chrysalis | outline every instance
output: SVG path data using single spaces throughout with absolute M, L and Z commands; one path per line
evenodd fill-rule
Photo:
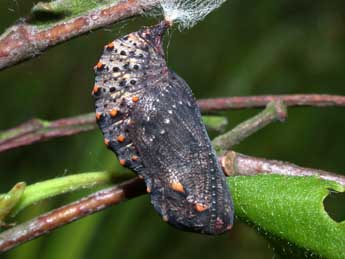
M 230 229 L 233 223 L 233 205 L 225 178 L 209 139 L 205 127 L 202 122 L 200 112 L 190 89 L 185 81 L 167 67 L 162 46 L 162 37 L 169 24 L 164 21 L 157 25 L 140 30 L 118 39 L 105 46 L 103 54 L 95 67 L 96 75 L 95 83 L 92 93 L 95 100 L 97 122 L 104 135 L 104 142 L 118 157 L 120 164 L 131 169 L 144 179 L 154 207 L 164 220 L 177 227 L 184 230 L 209 234 L 220 234 Z

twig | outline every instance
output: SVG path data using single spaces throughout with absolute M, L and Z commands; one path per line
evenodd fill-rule
M 268 104 L 265 110 L 264 110 L 255 116 L 238 125 L 233 129 L 226 133 L 215 138 L 212 143 L 216 150 L 218 154 L 224 154 L 226 151 L 231 149 L 234 145 L 238 144 L 243 140 L 254 133 L 263 128 L 269 124 L 275 121 L 284 121 L 287 116 L 287 110 L 285 105 L 280 101 L 273 101 Z
M 97 8 L 87 13 L 44 27 L 30 24 L 26 21 L 21 21 L 8 29 L 0 36 L 0 70 L 20 62 L 26 59 L 32 58 L 48 48 L 90 31 L 100 28 L 121 20 L 140 14 L 156 5 L 158 1 L 126 0 L 128 1 L 117 1 L 115 3 Z
M 137 178 L 132 179 L 114 187 L 99 191 L 82 199 L 37 217 L 0 234 L 0 252 L 4 252 L 23 243 L 43 235 L 59 227 L 96 212 L 104 209 L 112 205 L 117 204 L 123 201 L 140 195 L 145 193 L 145 186 L 143 181 Z
M 335 106 L 345 107 L 345 96 L 330 95 L 316 94 L 300 94 L 296 95 L 277 95 L 255 96 L 251 96 L 237 97 L 227 98 L 205 99 L 199 101 L 199 106 L 202 107 L 202 110 L 209 111 L 215 111 L 232 109 L 255 108 L 262 107 L 266 106 L 269 102 L 274 101 L 282 101 L 288 106 L 316 106 L 320 107 Z
M 56 120 L 51 122 L 39 119 L 32 119 L 18 126 L 0 133 L 0 152 L 19 147 L 24 146 L 54 138 L 72 135 L 91 130 L 96 128 L 95 114 L 93 113 L 86 114 L 74 117 Z M 226 118 L 219 116 L 203 116 L 204 122 L 207 128 L 209 129 L 221 131 L 227 122 Z
M 0 152 L 19 147 L 47 140 L 51 138 L 67 136 L 94 129 L 96 127 L 94 113 L 90 113 L 74 117 L 49 122 L 37 119 L 31 120 L 23 124 L 6 131 L 0 133 Z M 271 100 L 272 96 L 250 96 L 246 97 L 236 97 L 209 99 L 202 99 L 197 102 L 203 113 L 228 109 L 234 109 L 260 107 L 266 106 Z M 345 106 L 345 96 L 313 95 L 288 95 L 281 99 L 283 100 L 287 100 L 289 106 L 303 105 L 320 106 Z M 253 99 L 257 100 L 254 104 L 250 103 Z M 280 101 L 279 97 L 274 97 L 273 99 Z
M 145 193 L 144 181 L 134 178 L 117 186 L 100 191 L 90 195 L 80 200 L 51 211 L 3 232 L 0 235 L 0 252 L 4 252 L 28 241 L 43 235 L 57 228 L 113 205 L 117 204 L 127 199 L 141 195 Z M 246 156 L 232 151 L 221 158 L 224 171 L 226 175 L 237 176 L 253 176 L 263 174 L 273 174 L 293 176 L 315 176 L 327 180 L 335 181 L 345 186 L 345 177 L 324 171 L 300 167 L 296 165 L 284 162 Z
M 62 119 L 50 122 L 37 119 L 29 120 L 28 122 L 6 131 L 0 134 L 0 152 L 38 142 L 57 137 L 67 136 L 77 134 L 81 132 L 88 131 L 96 128 L 94 114 L 87 114 L 85 115 L 77 116 L 75 117 Z
M 312 176 L 327 180 L 333 181 L 345 186 L 345 176 L 321 170 L 301 167 L 297 165 L 290 163 L 281 161 L 273 160 L 269 160 L 262 158 L 253 157 L 245 155 L 232 151 L 231 151 L 221 158 L 221 162 L 223 169 L 224 173 L 228 176 L 254 176 L 262 174 L 274 174 L 290 176 Z

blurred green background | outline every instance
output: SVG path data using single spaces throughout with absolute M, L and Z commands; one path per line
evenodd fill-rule
M 191 30 L 180 32 L 174 29 L 165 40 L 168 44 L 167 56 L 169 65 L 188 82 L 197 98 L 246 95 L 310 93 L 345 94 L 345 2 L 340 0 L 323 1 L 319 0 L 275 0 L 247 1 L 233 0 L 227 2 Z M 162 222 L 151 206 L 146 195 L 76 222 L 0 256 L 7 259 L 36 258 L 173 258 L 272 258 L 279 256 L 273 246 L 253 229 L 237 221 L 232 232 L 218 237 L 203 236 L 179 231 Z M 0 82 L 2 89 L 1 100 L 0 130 L 7 129 L 34 117 L 52 120 L 93 111 L 93 101 L 90 94 L 94 79 L 92 67 L 98 60 L 104 44 L 117 37 L 154 23 L 152 18 L 136 18 L 88 34 L 51 49 L 39 57 L 0 72 Z M 294 162 L 300 165 L 338 172 L 345 172 L 345 108 L 290 108 L 287 123 L 272 125 L 254 135 L 236 147 L 236 151 L 251 155 Z M 100 131 L 96 130 L 91 132 L 41 143 L 0 154 L 0 192 L 7 192 L 18 180 L 30 183 L 79 172 L 107 170 L 121 171 L 113 154 L 104 147 Z M 0 4 L 0 28 L 1 32 L 21 17 L 27 16 L 34 1 L 2 0 Z M 43 202 L 23 211 L 16 220 L 21 221 L 85 195 L 85 191 Z M 259 110 L 242 110 L 223 113 L 230 119 L 229 129 L 254 114 Z M 340 221 L 345 219 L 344 199 L 330 201 L 330 208 Z

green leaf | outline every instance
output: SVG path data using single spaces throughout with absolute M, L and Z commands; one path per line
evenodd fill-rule
M 86 0 L 55 0 L 50 2 L 39 2 L 32 8 L 31 12 L 34 14 L 41 13 L 45 13 L 49 14 L 56 15 L 62 14 L 67 16 L 77 15 L 97 7 L 108 4 L 118 2 L 115 0 L 92 0 L 94 1 Z
M 48 2 L 39 2 L 35 5 L 33 7 L 31 11 L 32 16 L 31 23 L 37 26 L 47 27 L 57 22 L 63 21 L 91 11 L 95 9 L 119 2 L 118 0 L 63 0 L 56 0 Z
M 328 194 L 330 189 L 340 192 L 344 192 L 345 187 L 332 181 L 327 181 L 312 177 L 293 177 L 273 175 L 262 175 L 258 176 L 247 177 L 241 176 L 228 178 L 228 183 L 231 189 L 235 205 L 235 214 L 241 219 L 251 224 L 255 225 L 264 233 L 287 241 L 299 247 L 318 254 L 327 258 L 345 258 L 345 222 L 338 223 L 331 219 L 325 210 L 323 202 Z

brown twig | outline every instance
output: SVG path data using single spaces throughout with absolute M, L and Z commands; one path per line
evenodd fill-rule
M 37 119 L 31 120 L 23 124 L 6 131 L 0 132 L 0 152 L 19 147 L 47 140 L 51 138 L 67 136 L 94 129 L 96 127 L 94 115 L 95 114 L 91 113 L 74 117 L 62 119 L 50 122 L 44 121 Z M 272 96 L 250 96 L 246 97 L 236 97 L 209 99 L 202 99 L 198 101 L 198 105 L 203 112 L 209 112 L 230 109 L 234 109 L 260 107 L 266 106 L 272 98 Z M 287 105 L 293 106 L 297 105 L 326 106 L 345 106 L 345 96 L 313 95 L 286 95 L 281 99 L 288 101 Z M 273 100 L 280 100 L 279 97 L 274 97 Z M 251 100 L 257 100 L 253 105 Z
M 92 130 L 96 127 L 95 120 L 93 112 L 92 114 L 87 114 L 70 118 L 67 118 L 49 122 L 37 119 L 30 120 L 16 127 L 1 133 L 0 134 L 0 152 L 19 147 L 46 140 L 57 137 L 67 136 L 77 134 L 81 132 Z
M 329 172 L 321 170 L 301 167 L 297 165 L 290 163 L 281 161 L 273 160 L 269 160 L 261 158 L 253 157 L 245 155 L 232 151 L 231 151 L 221 158 L 221 163 L 224 171 L 227 176 L 253 176 L 263 174 L 274 174 L 290 176 L 313 176 L 321 178 L 321 179 L 333 181 L 345 186 L 345 176 L 336 174 Z
M 0 234 L 0 252 L 4 252 L 19 245 L 45 234 L 57 228 L 113 205 L 117 204 L 127 199 L 141 195 L 145 193 L 144 182 L 136 177 L 117 186 L 96 192 L 87 197 L 52 211 L 5 231 Z M 273 174 L 293 176 L 315 176 L 327 180 L 335 181 L 345 186 L 345 177 L 324 171 L 300 167 L 296 165 L 284 162 L 247 156 L 231 151 L 223 157 L 221 159 L 225 174 L 233 176 L 235 175 L 252 176 L 263 174 Z
M 266 106 L 269 102 L 274 101 L 282 101 L 288 106 L 319 106 L 317 107 L 336 106 L 345 107 L 345 96 L 330 95 L 314 94 L 299 94 L 297 95 L 277 95 L 255 96 L 251 96 L 237 97 L 227 98 L 205 99 L 199 101 L 199 104 L 202 110 L 209 111 L 207 110 L 215 111 L 232 109 L 236 109 L 253 108 L 262 107 Z
M 27 59 L 32 58 L 48 48 L 90 31 L 100 28 L 121 20 L 140 14 L 156 5 L 158 1 L 153 1 L 128 0 L 126 1 L 118 1 L 113 4 L 97 8 L 85 14 L 44 27 L 40 27 L 30 24 L 26 21 L 21 21 L 6 30 L 0 37 L 0 70 L 20 62 Z
M 43 235 L 50 231 L 86 216 L 128 199 L 138 196 L 145 193 L 145 186 L 143 181 L 138 178 L 134 178 L 117 186 L 103 190 L 97 192 L 70 204 L 64 206 L 37 217 L 22 224 L 12 228 L 0 234 L 0 252 L 4 252 L 23 243 Z

